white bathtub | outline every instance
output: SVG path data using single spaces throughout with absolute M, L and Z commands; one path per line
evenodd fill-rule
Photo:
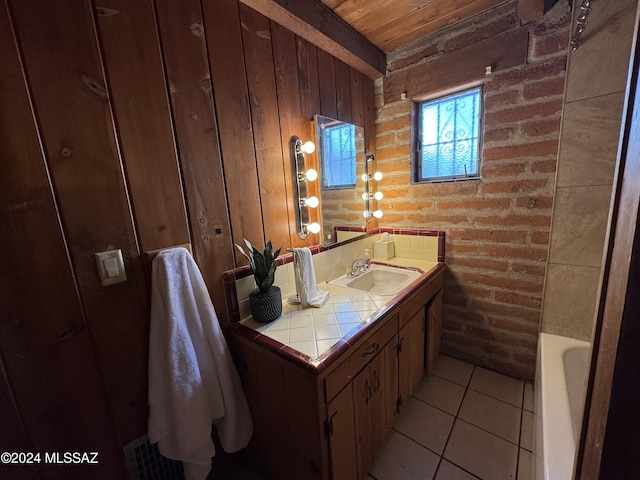
M 584 397 L 587 378 L 590 343 L 550 334 L 541 333 L 539 341 L 536 374 L 535 397 L 535 441 L 534 445 L 535 463 L 535 480 L 572 480 L 576 446 L 579 440 L 584 404 Z

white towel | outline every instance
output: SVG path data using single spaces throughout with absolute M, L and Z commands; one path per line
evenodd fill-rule
M 216 452 L 211 438 L 212 424 L 216 425 L 220 442 L 225 451 L 234 452 L 246 447 L 253 432 L 253 426 L 247 401 L 203 279 L 195 261 L 185 248 L 173 248 L 159 252 L 153 261 L 149 361 L 149 438 L 152 443 L 158 442 L 159 451 L 166 457 L 183 462 L 186 480 L 204 480 L 211 469 L 211 461 Z
M 309 248 L 291 248 L 293 254 L 295 279 L 297 292 L 300 302 L 303 307 L 311 306 L 316 307 L 322 307 L 329 297 L 329 292 L 320 290 L 317 286 L 312 258 Z

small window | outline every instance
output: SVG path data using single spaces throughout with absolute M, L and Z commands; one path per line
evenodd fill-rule
M 355 128 L 353 124 L 342 124 L 326 127 L 322 133 L 321 146 L 321 155 L 322 189 L 355 188 L 356 182 L 356 159 Z
M 479 177 L 479 138 L 481 110 L 482 87 L 477 87 L 446 96 L 418 103 L 418 142 L 414 173 L 414 181 L 418 182 L 460 178 Z

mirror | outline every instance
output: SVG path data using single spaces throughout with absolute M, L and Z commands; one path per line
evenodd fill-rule
M 325 247 L 363 234 L 367 228 L 367 223 L 363 215 L 365 204 L 362 196 L 365 191 L 365 183 L 362 178 L 365 168 L 365 151 L 364 128 L 316 114 L 315 121 L 317 140 L 318 163 L 320 178 L 323 242 Z

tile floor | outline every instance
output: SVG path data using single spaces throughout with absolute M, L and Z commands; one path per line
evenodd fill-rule
M 533 464 L 533 388 L 530 384 L 441 354 L 432 375 L 423 379 L 414 391 L 411 398 L 396 421 L 385 446 L 370 469 L 367 480 L 531 480 Z M 261 480 L 265 478 L 251 464 L 249 459 L 242 456 L 216 466 L 208 479 L 231 480 Z
M 424 378 L 414 391 L 412 397 L 396 421 L 385 446 L 370 469 L 368 480 L 455 480 L 480 479 L 485 480 L 532 479 L 533 386 L 512 378 L 441 354 L 438 359 L 433 374 Z

